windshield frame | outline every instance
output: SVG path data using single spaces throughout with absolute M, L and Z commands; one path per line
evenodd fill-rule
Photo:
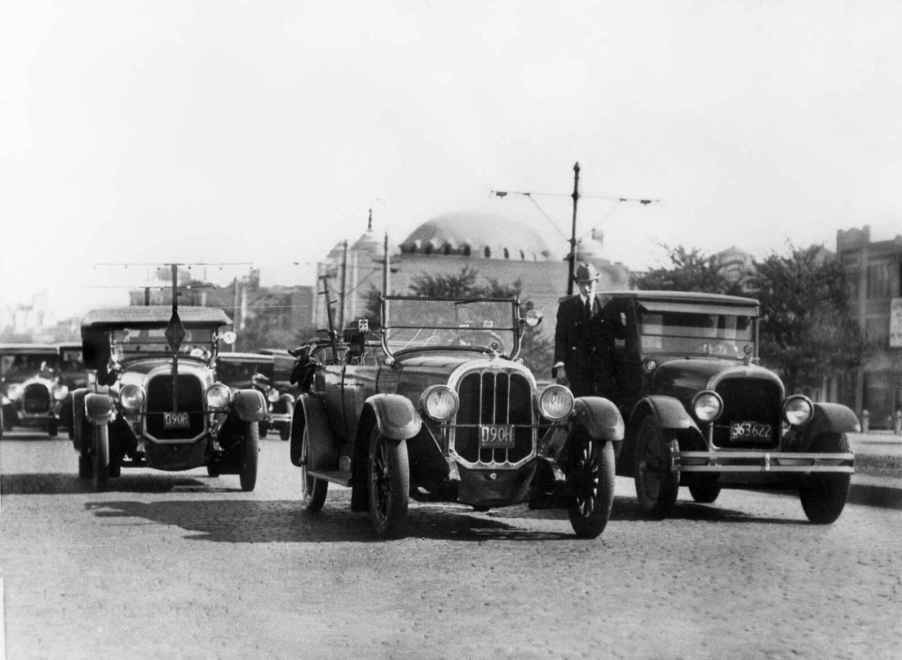
M 680 355 L 688 357 L 700 357 L 724 359 L 741 362 L 758 360 L 759 341 L 759 315 L 740 309 L 728 310 L 718 306 L 709 309 L 702 305 L 693 305 L 691 309 L 669 310 L 646 309 L 640 304 L 637 309 L 636 332 L 639 349 L 643 357 L 659 355 Z M 679 334 L 666 329 L 679 327 L 675 324 L 667 325 L 661 323 L 661 333 L 651 333 L 642 331 L 647 327 L 646 317 L 650 315 L 668 316 L 677 314 L 707 317 L 719 316 L 718 327 L 714 328 L 715 334 L 711 336 L 700 334 Z M 724 317 L 733 317 L 737 319 L 750 319 L 747 331 L 750 335 L 746 338 L 724 336 L 719 320 Z M 706 347 L 705 350 L 686 350 L 676 346 L 666 349 L 653 347 L 646 341 L 651 337 L 684 339 Z M 752 350 L 748 353 L 739 346 L 750 345 Z M 735 343 L 735 350 L 729 351 L 729 342 Z
M 386 355 L 393 359 L 408 352 L 419 351 L 475 351 L 491 354 L 497 354 L 512 360 L 516 358 L 521 348 L 521 331 L 519 313 L 520 300 L 515 297 L 463 298 L 424 296 L 380 295 L 380 307 L 381 313 L 380 336 L 382 348 Z M 391 325 L 391 301 L 451 303 L 455 306 L 473 304 L 490 304 L 495 303 L 509 305 L 511 310 L 511 325 L 503 327 L 440 326 L 430 326 L 425 324 L 396 326 Z M 389 346 L 389 332 L 394 328 L 425 328 L 451 330 L 465 330 L 469 332 L 492 331 L 499 333 L 512 333 L 512 344 L 508 353 L 493 350 L 490 346 L 438 344 L 432 345 L 416 345 L 392 351 Z
M 116 347 L 121 347 L 123 343 L 114 341 L 114 334 L 123 332 L 166 331 L 167 325 L 150 325 L 140 324 L 135 326 L 123 325 L 109 329 L 105 332 L 109 350 L 109 360 L 114 363 L 123 364 L 139 360 L 152 359 L 172 359 L 174 354 L 167 342 L 149 341 L 146 345 L 159 345 L 162 350 L 157 350 L 142 352 L 115 350 Z M 181 350 L 177 352 L 179 360 L 192 360 L 211 365 L 217 359 L 220 336 L 220 326 L 186 324 L 184 327 L 187 334 L 195 331 L 210 332 L 209 340 L 197 341 L 182 340 L 181 346 L 191 346 L 206 349 L 206 356 L 195 356 Z

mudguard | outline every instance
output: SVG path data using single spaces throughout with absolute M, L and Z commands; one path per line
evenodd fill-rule
M 382 393 L 371 396 L 365 400 L 366 405 L 373 410 L 377 427 L 381 435 L 393 440 L 405 440 L 413 437 L 419 433 L 422 426 L 422 420 L 410 400 L 403 396 L 395 394 Z
M 307 468 L 311 470 L 333 470 L 337 469 L 339 447 L 328 421 L 326 410 L 321 400 L 310 394 L 302 394 L 295 405 L 292 420 L 290 444 L 290 460 L 296 466 L 300 466 L 303 435 L 307 434 L 308 447 Z
M 857 418 L 853 411 L 844 405 L 835 403 L 814 403 L 814 413 L 813 418 L 807 425 L 794 430 L 799 438 L 799 450 L 805 451 L 817 437 L 825 433 L 844 433 L 860 431 L 860 426 Z
M 610 400 L 601 397 L 592 396 L 577 398 L 574 403 L 574 408 L 570 419 L 586 428 L 590 437 L 607 441 L 618 442 L 622 441 L 624 437 L 624 422 L 618 409 Z
M 94 393 L 87 393 L 84 397 L 84 410 L 85 416 L 90 423 L 97 426 L 103 426 L 109 424 L 115 417 L 115 404 L 112 397 L 106 394 Z
M 246 422 L 260 421 L 266 418 L 267 407 L 265 399 L 259 391 L 250 389 L 236 391 L 233 397 L 233 408 L 241 421 Z
M 686 429 L 693 429 L 700 433 L 698 426 L 680 401 L 674 397 L 663 395 L 652 395 L 644 398 L 635 405 L 630 416 L 630 427 L 634 428 L 646 409 L 650 410 L 661 428 L 677 430 Z

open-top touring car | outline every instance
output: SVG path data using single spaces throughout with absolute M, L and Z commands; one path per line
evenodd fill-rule
M 333 333 L 333 341 L 299 353 L 303 362 L 295 373 L 313 375 L 308 391 L 297 398 L 289 452 L 293 463 L 302 468 L 304 507 L 313 512 L 323 507 L 329 481 L 352 487 L 351 509 L 368 511 L 378 537 L 394 537 L 404 534 L 409 499 L 461 502 L 481 510 L 529 501 L 554 501 L 568 507 L 571 524 L 577 535 L 592 538 L 603 532 L 613 501 L 615 443 L 622 439 L 623 421 L 614 404 L 600 397 L 574 398 L 569 389 L 556 383 L 540 390 L 532 373 L 517 359 L 524 327 L 538 317 L 521 318 L 519 302 L 514 299 L 451 300 L 392 296 L 383 298 L 379 341 L 369 341 L 365 323 L 342 343 Z
M 837 403 L 816 403 L 801 394 L 786 396 L 784 385 L 777 373 L 758 365 L 758 302 L 750 298 L 714 294 L 665 291 L 601 292 L 607 317 L 621 320 L 622 337 L 614 346 L 617 391 L 613 397 L 626 421 L 626 435 L 618 462 L 618 474 L 633 476 L 640 506 L 648 515 L 665 516 L 676 502 L 679 485 L 686 485 L 696 502 L 713 503 L 723 487 L 790 489 L 798 492 L 806 515 L 814 523 L 831 523 L 840 515 L 846 501 L 854 460 L 845 433 L 858 431 L 858 420 L 850 409 Z
M 242 490 L 253 490 L 256 482 L 259 444 L 258 423 L 266 414 L 264 397 L 254 388 L 234 389 L 216 380 L 215 366 L 219 341 L 227 338 L 219 332 L 231 322 L 220 309 L 180 306 L 176 315 L 165 305 L 96 310 L 88 314 L 82 325 L 83 352 L 90 385 L 73 393 L 73 443 L 79 454 L 79 477 L 92 478 L 96 489 L 105 488 L 108 478 L 119 476 L 121 467 L 149 467 L 164 470 L 185 470 L 206 465 L 209 474 L 238 473 Z
M 66 397 L 68 390 L 59 380 L 59 352 L 56 345 L 44 344 L 1 344 L 0 349 L 0 404 L 2 408 L 2 424 L 4 429 L 8 430 L 15 426 L 44 429 L 52 437 L 57 435 L 59 420 L 59 402 Z

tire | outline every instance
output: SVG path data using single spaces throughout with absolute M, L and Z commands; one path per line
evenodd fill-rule
M 49 420 L 47 428 L 48 438 L 55 438 L 58 434 L 58 422 L 55 420 Z
M 609 520 L 614 498 L 615 468 L 615 452 L 611 442 L 594 441 L 587 436 L 582 435 L 572 437 L 575 442 L 574 451 L 571 455 L 571 463 L 568 478 L 574 491 L 572 500 L 568 508 L 568 512 L 571 525 L 577 537 L 590 539 L 595 538 L 601 534 Z
M 667 464 L 671 452 L 678 451 L 678 444 L 672 432 L 661 429 L 653 416 L 649 415 L 642 420 L 636 439 L 634 458 L 634 478 L 637 497 L 640 508 L 643 513 L 654 518 L 663 518 L 670 513 L 676 501 L 679 487 L 679 474 L 672 472 Z
M 699 475 L 689 484 L 689 490 L 694 502 L 708 504 L 713 503 L 719 495 L 721 488 L 717 483 L 717 475 Z
M 301 445 L 301 475 L 302 497 L 302 505 L 306 511 L 313 513 L 318 512 L 322 509 L 328 492 L 328 481 L 308 475 L 306 466 L 308 453 L 309 435 L 309 429 L 305 427 L 302 432 Z
M 279 436 L 282 441 L 288 441 L 290 438 L 290 427 L 284 425 L 279 428 Z
M 93 485 L 95 491 L 102 491 L 107 488 L 109 476 L 109 430 L 107 425 L 91 425 L 92 447 L 91 462 Z
M 216 478 L 220 476 L 221 473 L 219 464 L 207 464 L 206 468 L 208 476 L 212 478 Z
M 374 428 L 370 434 L 367 469 L 368 506 L 370 518 L 377 536 L 381 538 L 399 538 L 405 534 L 407 523 L 409 488 L 409 467 L 406 441 L 393 441 L 383 436 Z
M 253 491 L 256 483 L 258 467 L 259 443 L 259 429 L 256 422 L 248 422 L 245 426 L 245 431 L 241 446 L 241 461 L 239 473 L 240 485 L 242 490 L 248 492 Z
M 78 479 L 91 479 L 93 475 L 93 467 L 91 457 L 91 455 L 83 452 L 79 452 L 78 461 Z
M 802 507 L 809 521 L 814 524 L 830 524 L 836 521 L 840 515 L 847 500 L 850 483 L 850 474 L 811 474 L 805 478 L 799 492 Z M 829 453 L 844 453 L 850 451 L 848 440 L 845 434 L 833 433 L 819 436 L 812 445 L 814 451 Z

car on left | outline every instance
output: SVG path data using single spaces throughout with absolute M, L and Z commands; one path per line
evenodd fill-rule
M 58 412 L 59 402 L 66 397 L 68 390 L 59 380 L 59 351 L 55 344 L 1 344 L 0 349 L 0 401 L 2 405 L 2 424 L 5 431 L 17 426 L 42 429 L 52 437 L 57 435 L 59 420 Z
M 89 384 L 73 393 L 73 444 L 79 455 L 79 477 L 92 480 L 97 491 L 107 487 L 109 477 L 118 477 L 122 467 L 147 467 L 175 472 L 205 466 L 209 475 L 238 474 L 242 491 L 252 491 L 256 485 L 259 444 L 259 422 L 266 417 L 266 401 L 254 388 L 234 389 L 216 379 L 216 362 L 220 342 L 233 343 L 235 335 L 226 329 L 232 322 L 222 310 L 215 308 L 181 306 L 175 311 L 163 305 L 94 310 L 85 317 L 81 329 L 84 360 Z

